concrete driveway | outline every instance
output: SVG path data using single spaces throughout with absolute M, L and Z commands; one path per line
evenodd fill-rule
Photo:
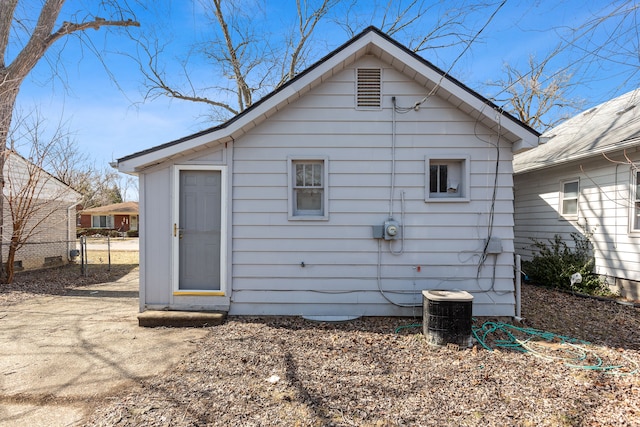
M 209 330 L 192 328 L 183 329 L 143 328 L 138 327 L 138 269 L 115 282 L 84 287 L 64 296 L 40 296 L 9 306 L 0 307 L 0 422 L 0 426 L 34 425 L 59 426 L 79 425 L 94 406 L 140 381 L 170 369 L 182 356 L 195 350 L 197 342 L 207 334 Z

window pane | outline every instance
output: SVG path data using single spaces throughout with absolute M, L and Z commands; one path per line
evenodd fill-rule
M 313 179 L 312 184 L 309 185 L 320 187 L 321 185 L 322 187 L 322 165 L 320 164 L 314 164 L 312 165 L 313 169 Z
M 312 164 L 304 164 L 303 166 L 305 171 L 304 176 L 304 186 L 311 186 L 313 182 L 313 171 Z
M 295 166 L 296 180 L 296 186 L 304 186 L 304 164 L 296 164 Z
M 577 199 L 569 199 L 563 201 L 563 205 L 562 214 L 567 215 L 577 214 Z
M 635 200 L 640 200 L 640 172 L 636 172 L 636 187 Z
M 577 198 L 578 196 L 578 182 L 570 182 L 564 184 L 564 191 L 563 189 L 564 194 L 563 198 Z
M 635 203 L 634 214 L 633 226 L 635 230 L 640 230 L 640 202 L 636 202 L 638 203 Z
M 447 191 L 447 165 L 439 165 L 439 192 L 444 193 L 448 192 Z
M 437 187 L 438 167 L 435 165 L 430 165 L 429 178 L 429 182 L 430 186 L 429 190 L 432 194 L 433 193 L 437 192 L 438 185 Z
M 323 191 L 319 189 L 299 189 L 295 191 L 297 195 L 296 200 L 296 211 L 308 211 L 321 212 L 322 206 Z

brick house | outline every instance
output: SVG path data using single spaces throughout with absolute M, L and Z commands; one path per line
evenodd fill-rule
M 123 202 L 104 206 L 87 209 L 81 211 L 79 217 L 77 225 L 81 228 L 95 228 L 112 230 L 116 230 L 122 232 L 138 230 L 138 225 L 139 211 L 138 202 Z
M 13 228 L 13 217 L 20 218 L 20 201 L 31 200 L 29 213 L 22 215 L 28 219 L 25 231 L 28 235 L 25 244 L 18 249 L 14 262 L 15 269 L 34 269 L 67 263 L 70 257 L 70 250 L 75 249 L 75 209 L 81 198 L 79 193 L 17 153 L 13 151 L 8 154 L 4 169 L 5 189 L 3 193 L 3 212 L 4 216 L 2 262 L 6 264 Z M 26 183 L 35 181 L 36 185 L 30 186 Z

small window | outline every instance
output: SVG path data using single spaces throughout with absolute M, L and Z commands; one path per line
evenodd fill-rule
M 92 228 L 113 228 L 113 217 L 108 215 L 96 215 L 92 216 Z
M 632 214 L 631 227 L 632 231 L 636 232 L 640 232 L 640 171 L 634 170 L 632 172 L 632 186 L 633 190 L 632 197 Z
M 578 207 L 579 185 L 579 180 L 572 180 L 570 181 L 566 181 L 562 183 L 561 201 L 561 205 L 560 210 L 562 216 L 567 217 L 578 217 Z
M 426 158 L 425 164 L 426 170 L 426 178 L 425 201 L 469 201 L 469 158 L 441 157 L 435 157 L 431 156 Z
M 327 204 L 328 198 L 326 185 L 327 181 L 327 165 L 328 161 L 325 159 L 299 159 L 289 158 L 290 190 L 289 219 L 327 219 Z
M 377 68 L 358 68 L 356 72 L 357 87 L 356 90 L 356 104 L 358 108 L 371 109 L 377 109 L 381 108 L 381 69 Z

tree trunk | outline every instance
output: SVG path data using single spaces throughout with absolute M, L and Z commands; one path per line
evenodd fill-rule
M 4 277 L 1 283 L 10 284 L 13 282 L 15 272 L 15 268 L 14 264 L 15 260 L 15 256 L 17 251 L 17 247 L 16 243 L 13 238 L 10 244 L 7 256 L 7 260 L 4 271 Z
M 5 81 L 0 86 L 0 282 L 8 283 L 3 261 L 4 257 L 5 228 L 4 223 L 4 191 L 5 181 L 4 177 L 5 163 L 7 156 L 7 140 L 11 123 L 13 109 L 20 85 L 22 80 L 6 80 L 7 75 L 0 73 L 0 81 Z

